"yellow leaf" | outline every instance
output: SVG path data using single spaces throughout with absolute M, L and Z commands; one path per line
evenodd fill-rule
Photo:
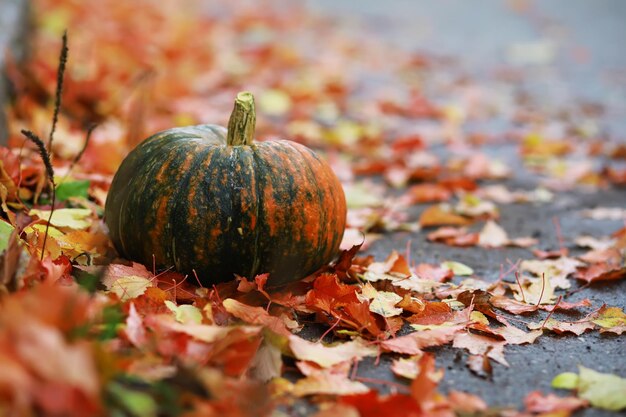
M 93 213 L 88 209 L 71 208 L 67 209 L 56 209 L 53 214 L 50 220 L 50 224 L 56 227 L 64 227 L 79 230 L 88 228 L 92 222 L 88 217 Z M 30 216 L 35 216 L 47 222 L 50 216 L 50 211 L 33 209 L 29 213 Z
M 626 325 L 626 315 L 620 308 L 616 307 L 608 307 L 600 310 L 598 315 L 592 322 L 604 328 L 611 328 Z
M 115 293 L 119 297 L 121 301 L 125 301 L 129 299 L 135 298 L 143 294 L 147 288 L 153 286 L 151 281 L 146 278 L 137 276 L 128 276 L 119 278 L 110 286 L 109 291 Z
M 202 320 L 202 314 L 200 310 L 196 307 L 192 305 L 182 304 L 184 305 L 177 305 L 171 301 L 165 300 L 166 305 L 175 315 L 175 320 L 183 324 L 188 323 L 201 324 Z
M 489 325 L 489 321 L 486 316 L 482 313 L 478 311 L 472 311 L 470 315 L 470 319 L 475 322 L 480 324 Z
M 369 309 L 373 312 L 378 314 L 384 317 L 391 317 L 396 316 L 402 313 L 403 309 L 394 306 L 402 300 L 402 297 L 395 293 L 391 292 L 379 291 L 370 303 Z
M 311 342 L 294 335 L 289 336 L 289 337 L 289 345 L 295 357 L 299 360 L 314 362 L 321 367 L 326 368 L 336 365 L 342 362 L 348 362 L 354 359 L 360 359 L 367 356 L 375 356 L 379 353 L 376 347 L 359 338 L 351 341 L 329 346 L 323 344 L 319 342 L 317 343 Z

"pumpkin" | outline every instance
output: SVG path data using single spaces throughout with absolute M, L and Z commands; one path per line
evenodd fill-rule
M 201 125 L 169 129 L 155 134 L 145 140 L 129 153 L 114 176 L 105 207 L 105 219 L 113 244 L 121 256 L 147 265 L 174 269 L 187 274 L 196 273 L 204 286 L 232 279 L 234 274 L 252 278 L 258 274 L 269 273 L 268 284 L 277 285 L 301 279 L 329 263 L 336 255 L 344 232 L 346 220 L 346 200 L 341 184 L 327 163 L 306 146 L 287 140 L 253 142 L 256 118 L 252 93 L 238 93 L 227 129 L 216 125 Z

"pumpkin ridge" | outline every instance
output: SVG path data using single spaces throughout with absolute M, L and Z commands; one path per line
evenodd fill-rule
M 319 207 L 322 208 L 325 200 L 322 188 L 310 164 L 303 164 L 304 168 L 308 175 L 307 176 L 308 183 L 313 184 L 315 192 L 319 201 Z M 315 247 L 319 247 L 323 244 L 323 250 L 319 251 L 324 255 L 328 249 L 325 244 L 325 240 L 319 235 L 320 232 L 318 228 L 315 238 Z M 299 147 L 288 141 L 283 142 L 303 157 L 301 158 L 308 162 L 309 155 L 305 154 Z M 320 216 L 319 225 L 323 225 L 327 224 L 327 210 L 320 209 L 317 214 Z M 315 264 L 319 263 L 317 258 L 313 260 L 307 259 L 306 270 L 311 269 L 310 264 Z M 306 229 L 306 214 L 303 212 L 303 225 Z M 323 257 L 318 252 L 318 257 Z
M 255 180 L 256 205 L 255 210 L 256 222 L 254 242 L 254 253 L 249 279 L 254 279 L 254 276 L 259 272 L 258 270 L 260 262 L 259 255 L 259 241 L 261 229 L 260 215 L 260 211 L 263 206 L 261 199 L 262 197 L 260 187 L 259 172 L 258 168 L 259 162 L 258 148 L 255 146 L 250 148 L 252 155 L 252 174 Z
M 192 180 L 207 159 L 213 160 L 212 153 L 214 146 L 208 146 L 192 156 L 190 165 L 178 182 L 179 186 L 174 191 L 171 196 L 168 219 L 173 214 L 185 214 L 185 218 L 179 219 L 175 218 L 175 223 L 181 220 L 181 224 L 177 224 L 172 225 L 171 257 L 176 269 L 181 269 L 181 259 L 177 257 L 175 251 L 177 239 L 179 244 L 186 244 L 183 235 L 190 235 L 189 220 L 193 220 L 198 221 L 198 219 L 189 219 L 190 215 L 189 207 L 192 205 L 197 207 L 195 200 L 197 194 L 200 190 L 195 190 L 193 197 L 195 197 L 192 204 L 189 203 L 189 199 L 183 194 L 192 192 L 190 187 L 192 184 Z M 187 226 L 182 230 L 182 222 L 187 222 Z M 183 259 L 182 263 L 187 263 L 187 259 Z

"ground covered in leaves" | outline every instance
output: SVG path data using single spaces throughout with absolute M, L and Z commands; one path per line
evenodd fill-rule
M 66 416 L 283 415 L 350 416 L 555 416 L 625 409 L 626 390 L 623 355 L 626 222 L 626 144 L 609 126 L 615 114 L 614 104 L 573 99 L 555 105 L 550 89 L 533 91 L 531 80 L 558 80 L 560 70 L 550 62 L 554 47 L 543 43 L 513 45 L 507 61 L 477 77 L 464 69 L 463 58 L 395 47 L 349 19 L 320 17 L 298 4 L 241 2 L 189 2 L 184 9 L 176 1 L 148 2 L 36 0 L 33 4 L 32 56 L 7 68 L 16 96 L 8 111 L 11 123 L 10 147 L 0 149 L 0 195 L 3 201 L 0 228 L 0 414 Z M 112 175 L 127 152 L 149 134 L 169 127 L 202 123 L 225 124 L 236 92 L 249 89 L 257 96 L 259 140 L 285 136 L 316 149 L 330 162 L 345 187 L 349 208 L 348 226 L 338 261 L 302 281 L 279 289 L 266 289 L 267 276 L 243 277 L 206 289 L 190 277 L 117 258 L 101 217 Z M 51 216 L 51 189 L 40 154 L 19 132 L 23 128 L 49 139 L 62 33 L 69 32 L 69 53 L 61 110 L 53 141 L 45 140 L 52 155 L 57 201 Z M 513 2 L 516 12 L 537 20 L 530 3 Z M 573 62 L 585 59 L 584 51 L 573 50 Z M 623 92 L 623 77 L 609 78 Z

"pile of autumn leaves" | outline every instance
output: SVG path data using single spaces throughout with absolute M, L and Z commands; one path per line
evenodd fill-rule
M 276 291 L 265 289 L 266 275 L 257 276 L 252 282 L 243 278 L 208 289 L 196 285 L 193 278 L 169 271 L 155 275 L 140 264 L 113 264 L 104 268 L 71 265 L 65 256 L 41 261 L 22 251 L 40 270 L 42 282 L 31 282 L 32 288 L 3 295 L 0 312 L 0 410 L 17 415 L 43 414 L 71 416 L 120 414 L 125 415 L 264 415 L 279 407 L 286 411 L 296 398 L 313 396 L 320 401 L 319 417 L 350 413 L 363 416 L 387 415 L 448 416 L 488 409 L 480 398 L 456 390 L 444 396 L 436 391 L 444 372 L 435 368 L 434 358 L 427 348 L 448 344 L 468 352 L 467 366 L 481 376 L 491 373 L 491 360 L 507 366 L 503 348 L 508 344 L 531 344 L 546 331 L 580 334 L 592 329 L 619 334 L 626 330 L 625 315 L 619 308 L 602 306 L 573 323 L 550 319 L 528 324 L 529 332 L 512 325 L 501 310 L 523 315 L 542 309 L 550 312 L 589 306 L 589 302 L 567 303 L 554 297 L 550 278 L 524 277 L 514 284 L 503 279 L 490 283 L 472 276 L 453 285 L 451 278 L 472 274 L 465 265 L 454 263 L 410 266 L 404 257 L 394 252 L 383 263 L 358 255 L 356 246 L 325 271 Z M 517 416 L 556 411 L 567 413 L 590 403 L 605 407 L 625 385 L 621 379 L 582 368 L 580 376 L 562 376 L 561 386 L 579 389 L 580 398 L 530 393 L 525 400 L 526 410 Z M 393 354 L 392 372 L 408 382 L 406 386 L 392 383 L 392 394 L 381 395 L 358 376 L 358 361 L 377 362 L 381 354 Z M 315 342 L 296 335 L 304 322 L 325 323 L 327 331 Z M 626 235 L 622 229 L 608 248 L 588 252 L 587 257 L 624 249 Z M 591 384 L 596 393 L 586 396 L 582 388 L 589 378 L 596 378 L 600 385 L 617 386 L 618 391 L 598 393 L 598 382 Z M 578 277 L 584 279 L 595 266 L 583 267 Z M 547 260 L 554 270 L 562 258 Z

